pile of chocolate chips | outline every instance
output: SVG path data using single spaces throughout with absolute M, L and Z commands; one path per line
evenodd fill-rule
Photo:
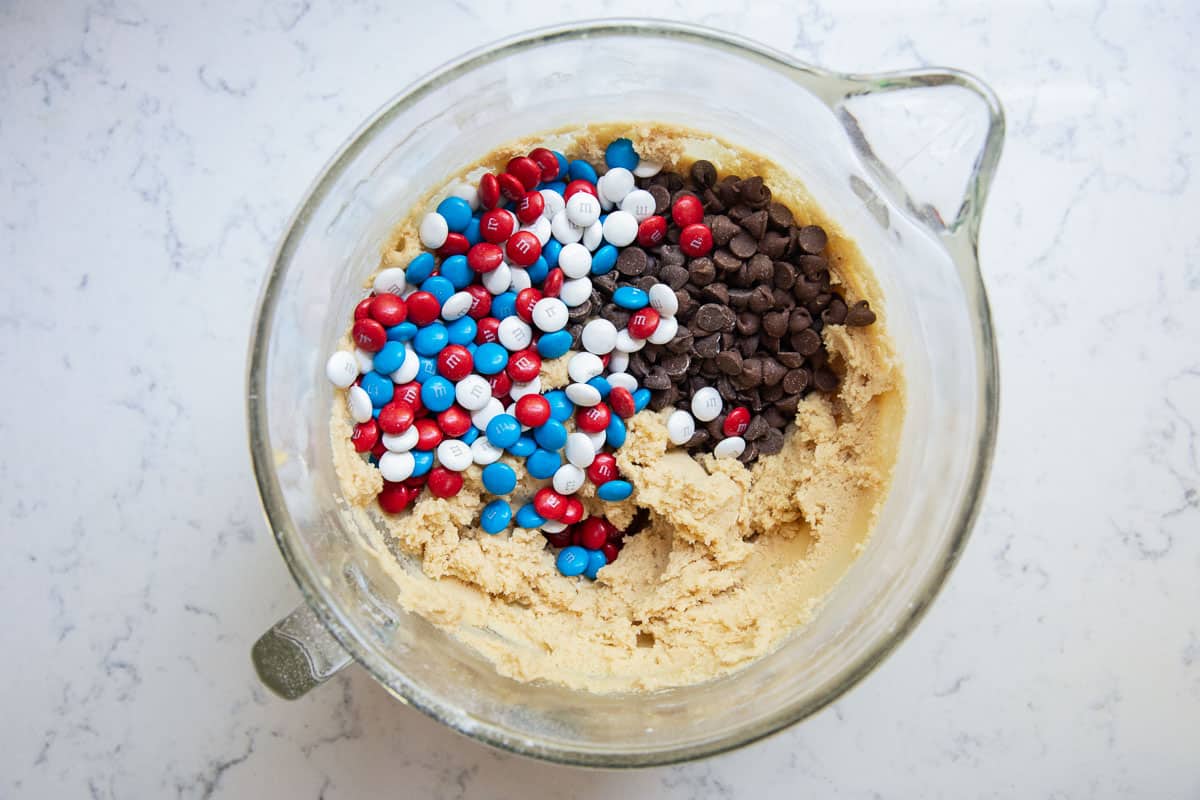
M 649 345 L 631 356 L 628 371 L 652 392 L 651 409 L 689 408 L 691 396 L 701 387 L 714 386 L 724 399 L 726 411 L 741 405 L 753 412 L 741 461 L 746 464 L 782 450 L 784 430 L 794 417 L 799 401 L 811 391 L 830 393 L 837 390 L 840 377 L 830 368 L 822 333 L 827 325 L 867 326 L 877 318 L 865 300 L 850 307 L 831 284 L 824 229 L 815 225 L 799 225 L 788 207 L 776 201 L 761 177 L 726 176 L 718 180 L 714 164 L 703 160 L 693 163 L 688 177 L 670 171 L 636 182 L 655 197 L 656 213 L 668 219 L 667 243 L 646 250 L 634 244 L 623 249 L 613 271 L 593 278 L 593 294 L 586 303 L 571 309 L 569 329 L 578 345 L 582 325 L 597 311 L 621 329 L 631 314 L 611 302 L 614 289 L 628 284 L 645 290 L 658 281 L 674 289 L 679 301 L 677 336 L 665 345 Z M 713 231 L 714 249 L 707 257 L 687 258 L 678 246 L 680 229 L 671 218 L 671 205 L 685 193 L 697 196 L 704 203 L 704 222 Z M 700 425 L 686 447 L 692 452 L 709 451 L 723 436 L 724 415 Z

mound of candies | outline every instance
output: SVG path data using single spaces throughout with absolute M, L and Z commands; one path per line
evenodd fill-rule
M 590 313 L 593 279 L 613 271 L 623 247 L 652 247 L 664 241 L 668 226 L 649 191 L 636 188 L 635 178 L 655 175 L 660 166 L 641 161 L 627 138 L 608 146 L 603 178 L 590 164 L 541 147 L 508 162 L 504 174 L 484 174 L 476 186 L 460 184 L 419 222 L 419 239 L 426 250 L 403 268 L 386 268 L 375 277 L 372 294 L 356 306 L 351 334 L 358 349 L 333 353 L 326 365 L 328 380 L 346 390 L 354 447 L 377 465 L 385 484 L 377 499 L 384 512 L 400 513 L 426 488 L 436 497 L 450 497 L 462 490 L 464 469 L 479 464 L 485 491 L 496 496 L 481 512 L 480 527 L 494 535 L 512 525 L 540 529 L 558 553 L 559 572 L 590 577 L 619 553 L 622 534 L 603 517 L 587 517 L 576 493 L 590 480 L 599 499 L 613 503 L 629 498 L 634 488 L 619 476 L 613 452 L 626 441 L 626 420 L 648 405 L 652 393 L 627 371 L 630 356 L 648 344 L 669 344 L 678 334 L 676 291 L 662 283 L 615 288 L 610 300 L 628 315 L 624 327 Z M 671 209 L 683 253 L 695 259 L 713 248 L 713 235 L 695 198 L 684 197 Z M 692 439 L 696 421 L 714 421 L 723 411 L 723 398 L 708 387 L 691 396 L 691 411 L 677 409 L 668 420 L 669 440 L 680 446 Z M 738 457 L 747 446 L 740 436 L 751 416 L 745 408 L 734 408 L 722 422 L 726 435 L 712 450 L 717 457 Z M 539 376 L 543 360 L 561 357 L 576 348 L 568 363 L 569 384 L 563 390 L 543 391 Z M 516 469 L 500 460 L 505 453 L 520 460 L 531 478 L 549 482 L 514 511 L 509 499 L 519 483 Z M 581 320 L 580 310 L 592 317 L 574 337 L 566 327 Z

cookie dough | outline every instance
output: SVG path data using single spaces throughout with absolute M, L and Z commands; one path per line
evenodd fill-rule
M 478 163 L 471 176 L 541 144 L 601 160 L 603 142 L 627 134 L 643 157 L 681 166 L 706 157 L 723 173 L 761 174 L 799 219 L 822 225 L 828 233 L 830 266 L 849 303 L 864 297 L 880 315 L 877 324 L 858 328 L 830 326 L 824 334 L 832 365 L 844 378 L 835 398 L 812 393 L 801 403 L 781 453 L 763 457 L 749 469 L 734 459 L 694 458 L 668 444 L 664 412 L 643 411 L 630 420 L 628 442 L 615 453 L 621 472 L 637 489 L 629 500 L 614 504 L 597 500 L 590 482 L 578 493 L 588 513 L 604 514 L 617 526 L 627 526 L 640 506 L 649 511 L 649 526 L 629 539 L 618 560 L 601 570 L 595 582 L 565 578 L 555 569 L 554 554 L 539 532 L 517 528 L 492 537 L 477 527 L 479 511 L 490 497 L 483 492 L 478 465 L 467 468 L 463 491 L 449 500 L 425 494 L 408 513 L 389 517 L 372 502 L 383 481 L 348 441 L 352 426 L 340 392 L 335 394 L 330 427 L 334 462 L 345 504 L 399 588 L 398 601 L 488 658 L 499 672 L 522 681 L 549 681 L 592 692 L 645 691 L 702 682 L 743 667 L 775 648 L 813 617 L 824 597 L 864 547 L 888 488 L 904 410 L 903 376 L 886 331 L 886 303 L 854 244 L 813 203 L 800 186 L 774 165 L 702 133 L 647 124 L 628 124 L 541 135 L 506 145 Z M 418 251 L 415 214 L 399 225 L 379 266 L 405 265 Z M 544 390 L 566 382 L 565 357 L 543 365 Z M 528 496 L 541 483 L 524 476 L 513 498 Z

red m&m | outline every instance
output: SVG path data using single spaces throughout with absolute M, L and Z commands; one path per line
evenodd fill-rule
M 592 463 L 586 470 L 588 478 L 597 486 L 617 478 L 618 472 L 615 457 L 608 453 L 598 453 Z
M 473 372 L 473 357 L 466 347 L 459 345 L 448 345 L 438 355 L 437 363 L 439 374 L 451 381 L 458 382 Z
M 546 487 L 539 490 L 534 497 L 534 507 L 538 514 L 548 520 L 559 520 L 566 510 L 566 499 L 552 489 Z
M 696 223 L 683 228 L 681 232 L 679 245 L 684 254 L 693 257 L 700 257 L 708 254 L 713 249 L 713 238 L 711 230 L 706 226 L 700 223 Z
M 521 397 L 516 403 L 515 414 L 516 419 L 523 425 L 535 428 L 545 423 L 550 419 L 551 413 L 550 404 L 542 394 L 529 394 Z
M 506 369 L 509 375 L 514 381 L 523 382 L 530 382 L 539 375 L 542 365 L 542 359 L 534 349 L 525 349 L 512 354 L 509 359 Z
M 480 234 L 487 243 L 498 244 L 505 242 L 514 231 L 513 217 L 506 211 L 502 209 L 492 209 L 482 215 L 480 222 Z
M 357 346 L 368 352 L 376 352 L 382 349 L 387 340 L 387 336 L 383 326 L 377 320 L 366 318 L 355 322 L 352 329 L 352 336 Z
M 394 294 L 384 293 L 371 298 L 368 312 L 371 317 L 385 327 L 390 327 L 404 322 L 407 317 L 407 307 L 404 300 Z

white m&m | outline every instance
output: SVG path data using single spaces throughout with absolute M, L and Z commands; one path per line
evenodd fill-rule
M 551 297 L 546 297 L 537 301 L 532 310 L 532 319 L 537 328 L 544 332 L 553 332 L 561 330 L 568 324 L 568 309 L 565 303 L 560 299 Z
M 710 386 L 705 386 L 696 391 L 692 398 L 691 405 L 692 412 L 696 419 L 703 422 L 711 421 L 720 415 L 723 407 L 723 401 L 717 389 Z
M 346 351 L 337 351 L 330 356 L 326 363 L 325 371 L 327 379 L 337 387 L 344 388 L 351 386 L 360 375 L 359 364 L 354 354 Z
M 666 424 L 669 440 L 676 445 L 684 445 L 691 439 L 695 432 L 695 420 L 691 414 L 684 410 L 679 409 L 672 412 L 668 418 Z

